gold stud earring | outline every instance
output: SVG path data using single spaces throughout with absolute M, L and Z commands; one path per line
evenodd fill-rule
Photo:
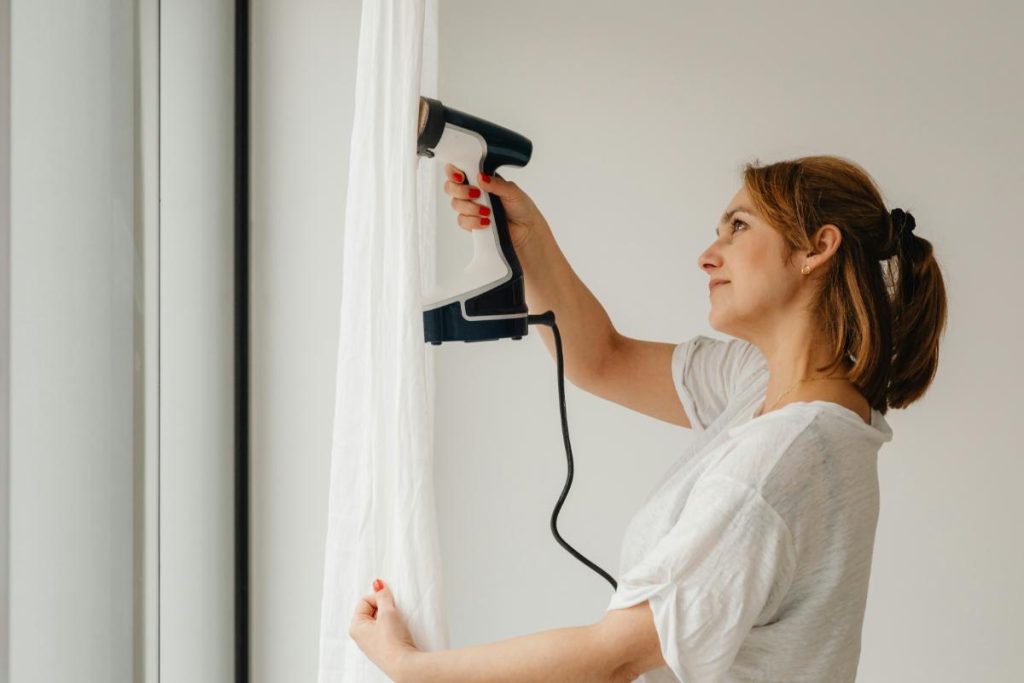
M 803 275 L 807 275 L 810 273 L 810 269 L 808 265 L 808 264 L 805 263 L 801 271 Z

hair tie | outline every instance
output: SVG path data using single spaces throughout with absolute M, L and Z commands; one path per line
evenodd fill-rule
M 889 259 L 896 255 L 902 245 L 910 240 L 916 224 L 914 217 L 909 213 L 900 208 L 895 208 L 890 211 L 890 215 L 893 225 L 896 238 L 892 241 L 891 246 L 884 258 Z

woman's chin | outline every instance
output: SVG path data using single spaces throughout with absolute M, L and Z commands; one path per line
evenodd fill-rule
M 709 325 L 712 329 L 717 331 L 721 331 L 720 326 L 720 315 L 716 313 L 714 306 L 712 304 L 712 308 L 709 314 L 708 319 Z
M 708 317 L 709 326 L 714 330 L 725 334 L 729 334 L 728 330 L 730 326 L 729 323 L 729 318 L 713 304 Z

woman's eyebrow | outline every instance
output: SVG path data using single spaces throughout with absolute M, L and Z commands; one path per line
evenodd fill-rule
M 748 213 L 753 214 L 753 212 L 748 206 L 740 205 L 725 213 L 722 217 L 721 222 L 725 223 L 736 213 L 742 211 Z

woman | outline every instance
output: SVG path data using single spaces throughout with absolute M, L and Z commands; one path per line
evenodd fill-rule
M 523 269 L 530 313 L 554 310 L 563 340 L 566 376 L 577 386 L 596 395 L 696 432 L 692 447 L 673 466 L 630 523 L 624 538 L 618 587 L 601 622 L 457 650 L 421 652 L 414 647 L 388 588 L 367 596 L 353 622 L 352 637 L 395 680 L 426 681 L 672 681 L 764 680 L 853 681 L 856 674 L 878 509 L 877 452 L 893 435 L 883 416 L 890 407 L 904 408 L 922 396 L 935 375 L 947 308 L 943 280 L 930 243 L 914 233 L 915 218 L 900 209 L 887 210 L 873 180 L 858 164 L 832 156 L 812 156 L 768 165 L 746 164 L 742 187 L 732 199 L 697 265 L 709 275 L 710 326 L 733 338 L 723 341 L 698 334 L 680 345 L 636 340 L 616 332 L 604 309 L 572 271 L 538 208 L 514 182 L 482 176 L 479 186 L 500 198 L 508 216 L 510 235 Z M 481 195 L 461 170 L 448 165 L 445 190 L 464 230 L 488 225 L 487 209 L 472 201 Z M 554 357 L 552 331 L 536 327 Z

